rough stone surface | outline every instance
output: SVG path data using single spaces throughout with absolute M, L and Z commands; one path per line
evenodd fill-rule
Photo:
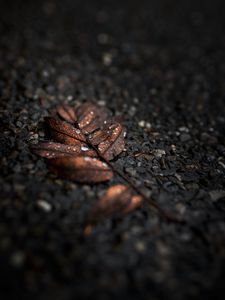
M 219 293 L 224 293 L 225 270 L 225 114 L 224 94 L 225 54 L 223 1 L 150 0 L 142 1 L 72 1 L 16 1 L 1 2 L 0 17 L 0 133 L 1 152 L 0 206 L 0 299 L 58 299 L 131 299 L 219 299 Z M 109 219 L 99 224 L 90 238 L 83 238 L 82 229 L 90 207 L 109 185 L 108 183 L 94 186 L 80 185 L 73 182 L 58 179 L 47 172 L 44 161 L 29 152 L 28 145 L 44 139 L 43 118 L 53 106 L 62 102 L 74 104 L 88 98 L 105 105 L 115 114 L 123 113 L 128 132 L 126 150 L 114 163 L 132 177 L 135 182 L 164 208 L 185 219 L 189 225 L 167 224 L 145 203 L 142 208 L 123 218 Z M 112 183 L 123 182 L 115 176 Z

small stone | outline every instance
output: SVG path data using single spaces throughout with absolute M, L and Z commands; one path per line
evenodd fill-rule
M 102 57 L 103 64 L 106 66 L 110 66 L 112 63 L 112 54 L 108 53 L 104 53 Z
M 24 258 L 24 253 L 23 253 L 19 251 L 14 253 L 13 253 L 10 258 L 10 260 L 11 264 L 15 267 L 21 267 L 23 265 L 25 257 Z
M 189 131 L 189 129 L 187 127 L 183 126 L 181 127 L 179 127 L 179 131 L 181 132 L 185 132 L 188 133 Z
M 150 94 L 152 95 L 156 95 L 157 93 L 157 89 L 156 88 L 152 88 L 151 90 L 150 88 Z
M 38 140 L 39 136 L 37 133 L 35 134 L 31 134 L 29 138 L 29 140 Z
M 167 245 L 163 242 L 159 240 L 159 241 L 156 242 L 156 246 L 158 251 L 162 256 L 166 256 L 170 253 L 170 249 L 168 247 L 168 245 Z
M 184 204 L 180 203 L 177 203 L 175 207 L 176 207 L 177 211 L 182 215 L 186 212 L 186 208 Z
M 67 98 L 68 101 L 72 101 L 73 100 L 73 96 L 72 95 L 68 95 Z
M 225 197 L 225 191 L 223 190 L 212 190 L 214 191 L 210 191 L 209 194 L 211 198 L 212 201 L 215 202 Z
M 23 125 L 21 121 L 17 121 L 16 124 L 17 127 L 21 128 Z
M 42 210 L 46 212 L 50 212 L 52 210 L 52 206 L 47 202 L 43 200 L 39 200 L 37 203 L 38 207 L 42 209 Z
M 138 125 L 140 125 L 138 126 L 144 128 L 145 126 L 145 122 L 146 121 L 143 120 L 139 121 Z
M 172 151 L 175 152 L 176 151 L 176 147 L 173 143 L 171 146 Z
M 137 104 L 139 103 L 139 99 L 135 97 L 133 100 L 134 103 Z
M 199 189 L 199 185 L 196 183 L 188 183 L 187 185 L 186 183 L 186 188 L 189 190 L 198 190 Z
M 219 161 L 218 164 L 221 165 L 225 170 L 225 164 L 223 162 Z
M 103 100 L 100 100 L 97 102 L 99 106 L 105 106 L 106 104 L 107 103 Z
M 146 250 L 146 244 L 144 242 L 140 241 L 138 241 L 135 245 L 135 249 L 140 253 L 144 253 Z
M 98 38 L 98 42 L 101 44 L 103 44 L 103 45 L 108 43 L 109 39 L 109 36 L 108 35 L 104 33 L 100 33 L 97 38 Z
M 147 129 L 151 129 L 152 127 L 152 125 L 148 122 L 146 122 L 145 126 Z
M 190 135 L 186 133 L 182 133 L 180 136 L 180 138 L 181 142 L 185 142 L 191 139 L 191 136 Z
M 136 174 L 136 170 L 132 168 L 129 167 L 124 170 L 130 175 L 133 176 L 137 175 Z
M 20 184 L 15 184 L 14 187 L 16 192 L 20 193 L 24 191 L 25 190 L 25 186 Z
M 131 106 L 129 110 L 129 114 L 130 116 L 134 116 L 136 112 L 137 108 L 135 106 Z
M 156 157 L 160 158 L 164 155 L 166 155 L 166 154 L 165 150 L 161 149 L 155 149 L 154 148 L 153 153 Z
M 50 74 L 49 73 L 47 70 L 43 70 L 42 72 L 42 76 L 46 78 L 49 77 Z

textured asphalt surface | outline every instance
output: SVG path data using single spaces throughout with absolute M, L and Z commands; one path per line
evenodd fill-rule
M 225 267 L 225 87 L 225 51 L 223 1 L 148 1 L 63 1 L 12 1 L 1 1 L 0 18 L 0 135 L 1 166 L 0 185 L 0 299 L 40 299 L 45 300 L 102 299 L 223 299 L 218 293 L 224 293 Z M 66 102 L 72 105 L 85 99 L 92 99 L 109 108 L 114 114 L 121 113 L 125 116 L 125 123 L 128 131 L 126 151 L 113 162 L 119 168 L 165 209 L 186 220 L 188 225 L 168 224 L 159 218 L 157 213 L 145 203 L 140 209 L 124 217 L 116 217 L 100 223 L 90 238 L 84 238 L 81 232 L 90 207 L 111 183 L 89 186 L 58 179 L 48 173 L 44 161 L 29 152 L 28 145 L 44 139 L 43 118 L 58 103 Z M 112 182 L 117 183 L 123 181 L 115 176 Z

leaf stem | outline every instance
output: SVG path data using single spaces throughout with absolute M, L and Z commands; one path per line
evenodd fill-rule
M 183 220 L 181 220 L 172 215 L 168 212 L 161 208 L 161 206 L 147 196 L 146 195 L 140 188 L 136 186 L 134 182 L 129 178 L 120 170 L 115 167 L 111 162 L 104 158 L 105 157 L 101 154 L 96 146 L 92 144 L 88 137 L 86 135 L 86 141 L 87 145 L 93 148 L 101 159 L 106 163 L 107 163 L 112 170 L 119 176 L 128 183 L 129 186 L 141 196 L 142 196 L 145 201 L 151 206 L 155 208 L 159 213 L 160 216 L 168 222 L 170 223 L 170 222 L 183 224 L 187 223 Z

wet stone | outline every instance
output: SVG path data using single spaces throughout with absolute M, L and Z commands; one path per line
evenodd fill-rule
M 180 135 L 180 138 L 181 142 L 185 142 L 190 140 L 191 138 L 191 136 L 189 134 L 183 133 Z

